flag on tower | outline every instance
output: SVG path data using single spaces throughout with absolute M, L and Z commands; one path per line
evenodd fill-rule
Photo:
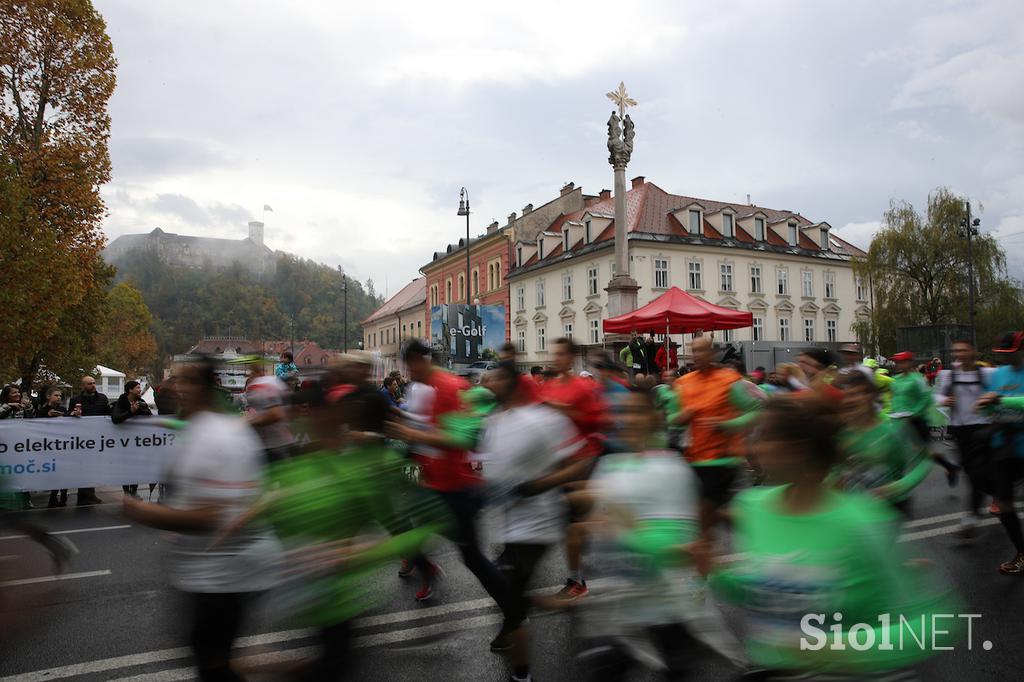
M 268 204 L 264 204 L 263 211 L 268 212 L 273 212 L 273 211 L 272 207 Z

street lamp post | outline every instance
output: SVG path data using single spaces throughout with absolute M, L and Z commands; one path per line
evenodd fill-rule
M 466 304 L 469 305 L 470 301 L 470 272 L 471 268 L 470 259 L 470 205 L 468 192 L 464 186 L 460 191 L 460 200 L 457 215 L 466 217 L 466 271 L 465 284 Z
M 969 307 L 969 321 L 971 328 L 972 342 L 976 347 L 975 312 L 975 285 L 973 255 L 973 238 L 979 234 L 980 219 L 972 219 L 971 214 L 971 206 L 969 200 L 966 203 L 966 217 L 961 223 L 960 237 L 966 237 L 968 246 Z
M 347 354 L 347 338 L 348 332 L 347 309 L 347 275 L 343 275 L 343 280 L 342 284 L 343 294 L 343 352 Z

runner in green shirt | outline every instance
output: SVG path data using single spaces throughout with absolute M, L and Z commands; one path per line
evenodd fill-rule
M 789 679 L 800 673 L 810 680 L 826 674 L 829 680 L 870 680 L 908 667 L 932 654 L 932 636 L 938 645 L 949 646 L 959 640 L 958 618 L 932 619 L 932 615 L 957 613 L 950 594 L 922 571 L 905 564 L 898 546 L 896 516 L 888 506 L 863 494 L 835 490 L 826 481 L 840 457 L 837 416 L 820 399 L 772 397 L 764 408 L 758 444 L 759 459 L 771 478 L 783 485 L 750 489 L 738 496 L 733 505 L 735 562 L 715 565 L 699 546 L 694 553 L 700 569 L 709 574 L 714 592 L 745 609 L 747 624 L 747 647 L 753 663 L 768 670 L 761 679 Z M 832 646 L 837 636 L 836 628 L 844 648 Z
M 895 418 L 905 419 L 926 446 L 930 443 L 930 427 L 944 424 L 947 418 L 938 411 L 932 392 L 925 379 L 915 368 L 914 354 L 908 351 L 893 354 L 892 359 L 896 364 L 897 373 L 891 384 L 892 402 L 890 415 Z M 929 450 L 929 454 L 933 461 L 945 469 L 949 487 L 956 487 L 961 467 L 938 453 Z
M 265 492 L 254 507 L 223 533 L 218 543 L 257 518 L 267 520 L 287 550 L 282 569 L 282 582 L 274 593 L 278 607 L 298 625 L 317 628 L 322 650 L 320 656 L 310 663 L 310 679 L 341 679 L 348 661 L 351 644 L 351 619 L 375 604 L 377 569 L 399 557 L 417 554 L 425 541 L 445 529 L 447 518 L 440 500 L 426 491 L 415 489 L 402 472 L 403 459 L 384 444 L 383 436 L 355 429 L 353 405 L 346 403 L 344 387 L 340 391 L 329 393 L 325 401 L 311 406 L 309 421 L 318 443 L 316 450 L 270 464 L 266 477 Z M 419 502 L 411 513 L 397 502 L 404 492 Z M 358 437 L 341 436 L 343 424 Z M 416 517 L 419 527 L 412 528 L 406 519 Z
M 903 512 L 907 510 L 911 490 L 923 481 L 931 470 L 933 461 L 927 456 L 927 449 L 909 430 L 905 423 L 890 418 L 878 410 L 878 387 L 864 372 L 854 371 L 842 375 L 835 385 L 843 391 L 842 410 L 844 425 L 839 437 L 842 458 L 829 477 L 839 489 L 869 491 L 875 496 L 888 501 Z

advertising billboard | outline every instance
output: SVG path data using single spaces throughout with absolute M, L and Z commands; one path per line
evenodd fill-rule
M 446 366 L 453 368 L 470 365 L 475 362 L 495 359 L 497 351 L 505 341 L 505 306 L 450 304 L 431 307 L 430 343 L 433 350 Z

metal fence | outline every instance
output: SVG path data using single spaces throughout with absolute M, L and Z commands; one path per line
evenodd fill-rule
M 952 362 L 950 350 L 952 343 L 958 339 L 972 339 L 972 329 L 969 325 L 951 324 L 938 325 L 906 326 L 897 328 L 897 343 L 899 351 L 909 351 L 914 353 L 918 361 L 925 362 L 937 357 L 941 360 L 944 366 L 950 366 Z

